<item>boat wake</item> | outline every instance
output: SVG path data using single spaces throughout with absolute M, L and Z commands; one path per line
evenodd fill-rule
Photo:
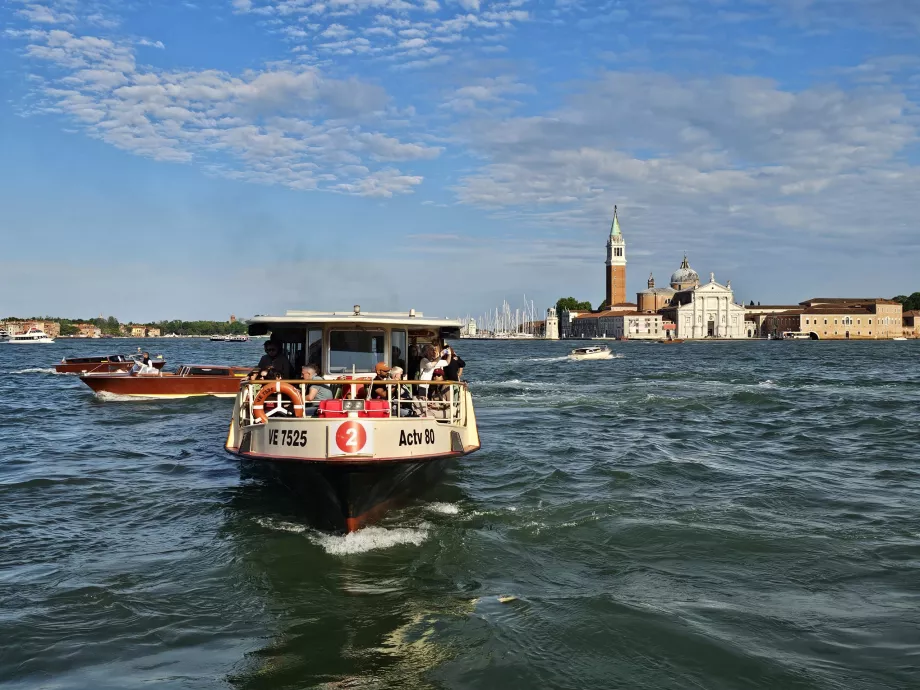
M 9 375 L 40 374 L 63 375 L 68 375 L 68 372 L 58 372 L 53 368 L 27 368 L 23 369 L 6 372 Z
M 330 555 L 351 555 L 363 553 L 375 550 L 386 549 L 405 544 L 420 546 L 428 537 L 428 529 L 400 528 L 389 529 L 380 527 L 370 526 L 345 535 L 332 535 L 320 533 L 315 533 L 307 535 L 311 542 L 321 547 Z
M 434 502 L 424 506 L 427 510 L 444 515 L 456 515 L 460 513 L 460 508 L 454 503 Z
M 270 530 L 298 534 L 305 534 L 311 543 L 320 547 L 329 554 L 338 556 L 359 554 L 406 544 L 420 546 L 428 537 L 428 530 L 417 528 L 387 528 L 372 526 L 344 535 L 336 535 L 320 532 L 303 524 L 269 518 L 257 518 L 256 523 Z
M 154 402 L 158 400 L 155 398 L 147 398 L 140 396 L 121 395 L 119 394 L 103 391 L 93 393 L 98 400 L 108 402 L 136 402 L 141 401 Z

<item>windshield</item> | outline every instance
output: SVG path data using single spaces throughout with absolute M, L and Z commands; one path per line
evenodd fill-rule
M 374 371 L 375 366 L 378 362 L 385 361 L 384 351 L 384 331 L 363 331 L 349 330 L 347 331 L 330 331 L 330 348 L 328 369 L 329 373 L 364 372 Z

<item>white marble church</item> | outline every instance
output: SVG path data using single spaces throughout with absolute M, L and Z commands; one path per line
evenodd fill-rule
M 700 284 L 698 274 L 690 268 L 685 258 L 681 269 L 672 278 L 672 284 L 683 288 L 676 291 L 671 298 L 669 306 L 662 310 L 662 314 L 676 324 L 676 337 L 682 339 L 716 338 L 737 339 L 750 337 L 748 325 L 745 321 L 745 307 L 735 303 L 730 281 L 725 285 L 715 282 L 714 274 L 710 274 L 710 283 Z

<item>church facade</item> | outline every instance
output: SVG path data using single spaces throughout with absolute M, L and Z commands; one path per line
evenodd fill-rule
M 705 284 L 697 284 L 675 292 L 670 306 L 662 311 L 663 315 L 676 325 L 676 337 L 682 339 L 700 339 L 704 338 L 739 339 L 751 337 L 751 330 L 745 319 L 746 311 L 743 306 L 735 303 L 730 281 L 724 285 L 716 282 L 714 274 L 710 274 L 710 282 Z

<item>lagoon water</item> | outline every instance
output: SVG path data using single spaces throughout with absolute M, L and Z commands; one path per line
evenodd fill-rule
M 459 341 L 475 397 L 484 449 L 458 463 L 432 494 L 390 514 L 383 523 L 344 538 L 316 532 L 304 523 L 296 502 L 221 450 L 232 402 L 210 398 L 181 401 L 100 401 L 74 376 L 53 374 L 52 363 L 62 356 L 151 348 L 173 362 L 256 362 L 261 345 L 177 339 L 0 347 L 0 688 L 227 688 L 251 690 L 298 688 L 909 688 L 920 684 L 920 341 L 871 343 L 767 342 L 657 344 L 613 343 L 618 359 L 572 363 L 563 357 L 572 343 Z

